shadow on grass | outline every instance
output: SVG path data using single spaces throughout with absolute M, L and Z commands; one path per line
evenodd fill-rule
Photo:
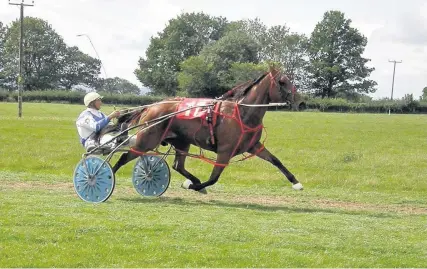
M 169 204 L 181 206 L 194 206 L 198 205 L 213 206 L 228 208 L 232 208 L 252 210 L 268 212 L 273 212 L 280 211 L 296 213 L 326 213 L 335 214 L 360 215 L 381 218 L 397 218 L 392 212 L 373 212 L 361 210 L 348 210 L 337 208 L 335 209 L 331 208 L 327 208 L 311 207 L 313 208 L 299 206 L 279 205 L 265 205 L 256 203 L 219 201 L 214 199 L 205 201 L 173 197 L 157 197 L 143 198 L 139 197 L 137 198 L 118 198 L 118 200 L 129 202 L 145 204 Z

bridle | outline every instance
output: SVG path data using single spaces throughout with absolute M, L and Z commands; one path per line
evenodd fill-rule
M 280 88 L 280 84 L 279 86 L 276 81 L 276 75 L 277 77 L 280 73 L 279 72 L 275 75 L 273 76 L 271 72 L 269 74 L 270 79 L 270 83 L 269 94 L 271 100 L 273 95 L 275 98 L 276 96 L 277 100 L 281 99 L 276 95 L 279 94 L 281 95 L 281 93 L 274 93 L 273 91 L 273 87 L 277 87 Z M 294 99 L 296 91 L 296 87 L 293 85 L 291 92 L 286 91 L 286 96 L 284 96 L 284 100 L 287 100 L 290 94 L 291 96 L 292 94 L 292 99 L 294 102 Z

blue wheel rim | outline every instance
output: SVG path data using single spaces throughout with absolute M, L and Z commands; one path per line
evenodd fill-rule
M 169 185 L 170 181 L 170 172 L 169 167 L 165 160 L 157 156 L 144 155 L 139 158 L 134 167 L 132 176 L 132 180 L 134 187 L 139 194 L 143 196 L 159 196 L 163 194 L 167 189 Z
M 81 160 L 76 167 L 74 174 L 74 188 L 78 196 L 83 200 L 87 202 L 98 203 L 106 201 L 111 195 L 114 189 L 115 183 L 115 178 L 111 167 L 108 162 L 104 162 L 104 160 L 95 156 L 91 156 Z M 95 174 L 96 170 L 98 172 Z M 86 164 L 85 166 L 84 161 Z

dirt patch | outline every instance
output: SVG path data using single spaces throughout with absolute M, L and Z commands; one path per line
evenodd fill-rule
M 328 200 L 322 200 L 318 199 L 312 201 L 313 204 L 324 208 L 328 207 L 333 208 L 340 208 L 348 210 L 367 211 L 371 211 L 389 213 L 387 212 L 410 214 L 427 214 L 427 208 L 406 206 L 395 205 L 389 204 L 391 205 L 370 204 L 366 203 L 348 202 Z
M 285 209 L 289 207 L 305 209 L 308 211 L 315 208 L 322 209 L 338 209 L 350 211 L 360 211 L 380 213 L 389 213 L 418 214 L 427 214 L 427 208 L 417 207 L 404 205 L 382 204 L 374 204 L 355 202 L 348 202 L 324 199 L 311 199 L 306 197 L 304 199 L 297 199 L 293 197 L 281 196 L 240 195 L 222 194 L 216 194 L 200 195 L 193 193 L 183 194 L 182 192 L 174 191 L 167 191 L 164 195 L 165 197 L 190 199 L 203 202 L 210 203 L 218 202 L 236 204 L 245 204 L 248 206 L 261 206 L 279 209 L 281 208 Z
M 73 183 L 55 183 L 35 182 L 37 181 L 31 182 L 24 182 L 20 181 L 18 182 L 6 182 L 1 185 L 3 186 L 0 186 L 0 190 L 5 189 L 37 189 L 54 190 L 58 190 L 73 189 Z
M 206 195 L 199 194 L 191 191 L 169 189 L 162 197 L 166 199 L 180 199 L 183 203 L 194 204 L 202 203 L 209 204 L 218 204 L 236 207 L 261 207 L 265 209 L 284 209 L 297 208 L 308 211 L 312 209 L 335 210 L 340 210 L 379 213 L 397 213 L 413 215 L 422 215 L 427 214 L 427 208 L 414 206 L 390 204 L 375 204 L 356 202 L 341 201 L 324 199 L 311 199 L 308 197 L 299 198 L 284 196 L 243 195 L 226 193 L 210 193 Z M 33 189 L 52 190 L 58 190 L 74 192 L 73 183 L 19 182 L 10 182 L 4 182 L 0 189 L 0 191 L 8 189 L 12 189 L 29 190 Z M 133 188 L 126 186 L 120 186 L 120 189 L 116 188 L 115 192 L 118 197 L 137 197 L 137 193 Z

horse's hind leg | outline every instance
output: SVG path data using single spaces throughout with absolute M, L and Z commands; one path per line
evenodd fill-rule
M 114 174 L 122 166 L 138 157 L 144 152 L 147 152 L 156 148 L 156 147 L 161 141 L 161 137 L 164 131 L 164 126 L 155 126 L 151 127 L 145 131 L 141 131 L 141 132 L 137 134 L 136 145 L 131 147 L 137 151 L 142 152 L 141 154 L 136 153 L 129 151 L 121 156 L 116 164 L 114 165 L 113 170 Z
M 292 184 L 292 188 L 296 190 L 302 190 L 303 186 L 287 168 L 282 164 L 280 160 L 271 153 L 265 148 L 263 148 L 260 152 L 259 150 L 262 146 L 262 144 L 258 142 L 255 146 L 251 148 L 251 149 L 247 151 L 252 154 L 256 154 L 258 157 L 271 163 L 279 169 L 287 178 Z
M 201 184 L 200 180 L 185 169 L 185 161 L 187 156 L 185 154 L 189 152 L 190 147 L 190 143 L 185 143 L 178 141 L 170 141 L 170 143 L 174 146 L 177 151 L 176 152 L 174 161 L 173 165 L 173 169 L 192 182 L 190 183 L 193 184 Z M 201 189 L 199 192 L 206 194 L 207 193 L 205 189 Z M 189 183 L 184 182 L 182 186 Z

